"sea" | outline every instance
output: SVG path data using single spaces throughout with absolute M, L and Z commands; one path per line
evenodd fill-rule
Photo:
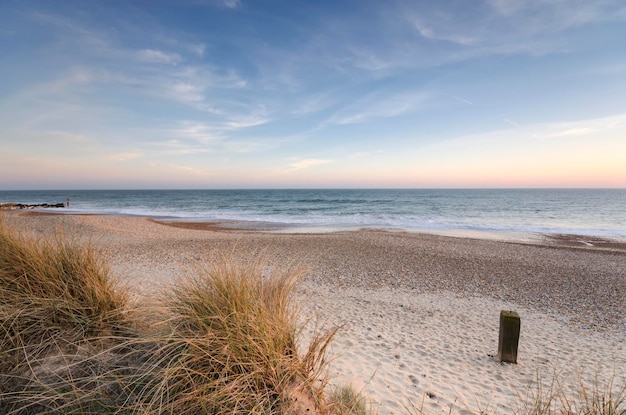
M 212 221 L 227 222 L 234 226 L 268 229 L 278 232 L 321 232 L 362 229 L 383 229 L 465 235 L 469 234 L 502 236 L 518 234 L 574 234 L 626 240 L 626 189 L 265 189 L 233 190 L 84 190 L 0 191 L 0 203 L 53 204 L 69 201 L 69 207 L 54 210 L 63 213 L 130 215 L 172 221 Z

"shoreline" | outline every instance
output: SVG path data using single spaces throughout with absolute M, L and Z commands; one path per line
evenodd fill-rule
M 601 248 L 561 239 L 530 244 L 413 233 L 368 230 L 319 234 L 292 234 L 226 229 L 222 223 L 203 224 L 201 229 L 173 226 L 145 218 L 121 216 L 48 214 L 30 213 L 2 215 L 8 224 L 38 235 L 52 235 L 59 230 L 93 244 L 111 265 L 111 274 L 132 292 L 142 307 L 157 301 L 163 288 L 222 254 L 239 261 L 267 257 L 269 267 L 297 263 L 308 267 L 297 294 L 305 340 L 316 322 L 325 327 L 342 326 L 333 344 L 329 379 L 333 385 L 350 383 L 364 392 L 381 414 L 401 414 L 408 401 L 430 413 L 477 413 L 485 409 L 507 414 L 514 412 L 520 398 L 537 386 L 538 377 L 547 386 L 555 375 L 567 390 L 575 391 L 580 378 L 585 384 L 615 379 L 615 387 L 626 385 L 626 374 L 618 370 L 626 365 L 626 321 L 623 314 L 626 301 L 626 252 L 616 248 Z M 500 364 L 496 359 L 499 311 L 505 309 L 518 310 L 522 320 L 518 365 Z
M 342 232 L 376 231 L 418 234 L 427 234 L 463 238 L 509 242 L 532 243 L 547 243 L 572 247 L 579 246 L 587 246 L 611 248 L 626 251 L 626 235 L 611 233 L 606 231 L 597 233 L 568 231 L 557 229 L 553 231 L 545 231 L 533 229 L 522 230 L 460 227 L 456 228 L 438 227 L 415 227 L 360 225 L 336 225 L 290 223 L 256 220 L 194 218 L 190 217 L 162 216 L 113 212 L 83 211 L 74 210 L 67 208 L 55 211 L 47 208 L 20 209 L 9 209 L 4 211 L 29 214 L 56 215 L 87 215 L 142 218 L 150 219 L 160 223 L 187 228 L 206 229 L 212 227 L 218 227 L 222 231 L 261 232 L 292 234 L 322 234 Z
M 317 227 L 299 227 L 261 222 L 221 221 L 173 220 L 148 218 L 153 222 L 169 226 L 187 229 L 221 232 L 233 232 L 266 233 L 292 235 L 306 235 L 360 232 L 379 232 L 403 234 L 432 235 L 444 237 L 502 242 L 567 248 L 602 249 L 626 253 L 626 240 L 615 238 L 575 234 L 552 233 L 480 231 L 474 230 L 434 230 L 390 228 L 361 228 Z
M 263 233 L 294 235 L 303 235 L 326 234 L 353 232 L 386 232 L 391 233 L 425 235 L 433 235 L 445 237 L 537 245 L 547 245 L 557 247 L 603 249 L 611 251 L 626 252 L 626 238 L 559 232 L 552 233 L 528 231 L 505 231 L 466 229 L 404 228 L 368 227 L 353 226 L 349 227 L 314 225 L 308 226 L 270 222 L 231 220 L 205 220 L 110 213 L 84 212 L 63 212 L 34 209 L 36 210 L 18 211 L 10 210 L 5 212 L 29 215 L 59 215 L 82 216 L 123 217 L 146 219 L 159 224 L 186 229 L 222 232 Z

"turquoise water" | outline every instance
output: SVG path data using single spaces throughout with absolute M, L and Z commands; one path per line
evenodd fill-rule
M 69 196 L 71 203 L 66 212 L 134 215 L 182 220 L 233 221 L 254 224 L 264 224 L 286 228 L 326 228 L 339 229 L 374 228 L 416 230 L 451 231 L 568 233 L 626 239 L 626 189 L 458 189 L 433 190 L 427 189 L 346 189 L 319 190 L 116 190 L 0 191 L 0 203 L 15 202 L 31 204 L 65 202 Z

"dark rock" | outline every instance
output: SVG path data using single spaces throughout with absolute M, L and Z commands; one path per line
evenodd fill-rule
M 0 205 L 0 208 L 5 209 L 24 209 L 47 208 L 63 208 L 67 206 L 63 203 L 49 204 L 48 203 L 38 204 L 34 204 L 12 203 L 4 203 Z

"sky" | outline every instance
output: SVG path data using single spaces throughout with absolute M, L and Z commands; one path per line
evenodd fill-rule
M 39 189 L 231 188 L 383 188 L 626 187 L 626 3 L 622 0 L 359 0 L 313 1 L 231 0 L 66 0 L 60 1 L 0 0 L 0 190 Z

